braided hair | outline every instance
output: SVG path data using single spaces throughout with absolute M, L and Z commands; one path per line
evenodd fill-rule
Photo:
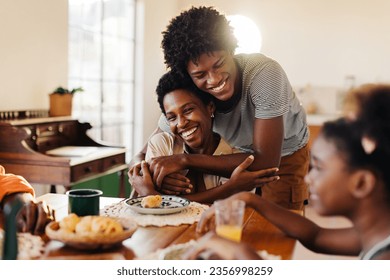
M 390 158 L 390 85 L 365 85 L 354 90 L 350 94 L 353 103 L 355 101 L 356 117 L 353 121 L 344 118 L 334 121 L 325 123 L 322 129 L 321 134 L 324 138 L 333 142 L 338 150 L 345 158 L 347 165 L 351 170 L 364 168 L 371 171 L 379 178 L 383 181 L 388 192 L 389 203 L 390 201 L 390 166 L 388 162 Z

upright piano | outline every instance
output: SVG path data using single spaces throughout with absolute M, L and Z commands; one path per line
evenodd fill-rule
M 6 172 L 20 175 L 26 178 L 30 183 L 45 184 L 51 185 L 54 193 L 56 185 L 62 185 L 68 190 L 75 184 L 83 182 L 116 172 L 120 172 L 119 196 L 124 197 L 125 193 L 125 172 L 128 166 L 125 161 L 126 151 L 124 147 L 112 146 L 95 141 L 86 134 L 91 127 L 90 123 L 82 123 L 71 117 L 51 117 L 43 110 L 30 111 L 0 112 L 0 164 L 4 166 Z

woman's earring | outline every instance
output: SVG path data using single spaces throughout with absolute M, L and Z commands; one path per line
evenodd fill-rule
M 212 113 L 211 116 L 211 118 L 214 118 L 214 113 Z

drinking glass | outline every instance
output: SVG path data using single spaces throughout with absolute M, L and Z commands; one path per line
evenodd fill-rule
M 219 200 L 214 203 L 215 207 L 216 225 L 216 233 L 220 236 L 240 243 L 242 233 L 243 221 L 244 214 L 245 210 L 245 202 L 240 200 Z

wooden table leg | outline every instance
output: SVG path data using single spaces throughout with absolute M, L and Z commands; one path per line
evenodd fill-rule
M 50 188 L 50 193 L 57 193 L 56 190 L 56 185 L 51 185 Z
M 119 185 L 119 197 L 123 198 L 126 197 L 125 182 L 125 171 L 127 170 L 122 170 L 120 171 L 119 172 L 119 182 L 120 180 Z

